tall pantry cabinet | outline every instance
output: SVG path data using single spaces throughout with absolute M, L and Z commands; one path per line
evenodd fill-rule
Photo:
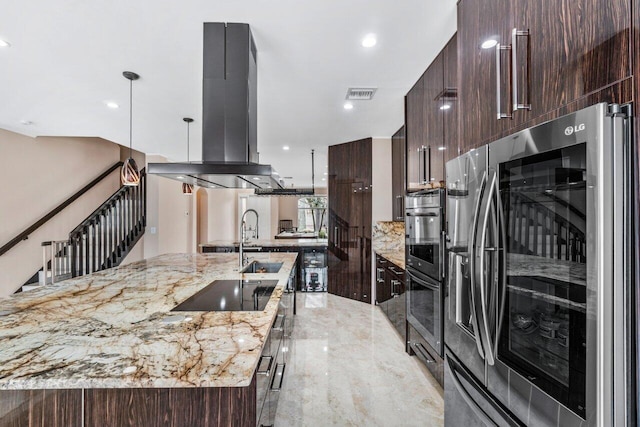
M 368 138 L 347 143 L 329 146 L 328 153 L 328 202 L 329 206 L 328 231 L 328 247 L 329 251 L 328 270 L 328 292 L 340 296 L 371 303 L 371 234 L 372 212 L 372 139 Z

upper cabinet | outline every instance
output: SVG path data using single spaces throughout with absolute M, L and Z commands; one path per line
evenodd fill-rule
M 508 133 L 514 128 L 631 76 L 629 55 L 631 10 L 630 0 L 559 0 L 550 2 L 541 0 L 491 0 L 483 1 L 461 0 L 458 4 L 459 107 L 466 113 L 460 117 L 459 126 L 461 148 L 471 148 Z M 482 44 L 491 38 L 499 44 L 483 50 Z
M 457 151 L 457 115 L 456 51 L 457 43 L 455 35 L 429 66 L 425 72 L 414 86 L 407 94 L 405 101 L 406 166 L 407 175 L 406 180 L 407 191 L 416 191 L 422 189 L 440 186 L 444 178 L 444 163 L 448 155 L 447 150 Z M 448 144 L 453 144 L 456 148 L 450 148 Z
M 392 136 L 392 203 L 393 221 L 404 221 L 404 207 L 405 185 L 405 167 L 406 157 L 405 155 L 406 149 L 404 125 Z

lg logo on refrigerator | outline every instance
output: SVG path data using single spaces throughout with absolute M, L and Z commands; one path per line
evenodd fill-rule
M 570 126 L 566 127 L 564 133 L 568 136 L 573 135 L 571 134 L 576 133 L 585 130 L 586 127 L 585 124 L 580 124 L 577 126 Z

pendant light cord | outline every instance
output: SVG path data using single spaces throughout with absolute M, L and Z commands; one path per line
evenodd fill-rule
M 130 128 L 129 132 L 130 146 L 130 153 L 129 157 L 132 158 L 132 81 L 134 80 L 130 80 Z
M 190 152 L 189 148 L 190 136 L 189 132 L 190 126 L 190 122 L 187 121 L 187 163 L 189 163 L 189 150 Z

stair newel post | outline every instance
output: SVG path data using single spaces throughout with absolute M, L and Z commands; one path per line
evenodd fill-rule
M 76 244 L 75 233 L 70 234 L 70 240 L 69 240 L 71 245 L 70 250 L 70 267 L 71 277 L 77 277 L 77 268 L 76 264 L 77 254 L 77 249 Z
M 146 223 L 147 203 L 147 197 L 146 199 L 147 191 L 146 170 L 143 175 L 143 207 L 144 205 L 143 212 L 143 227 L 146 227 Z

